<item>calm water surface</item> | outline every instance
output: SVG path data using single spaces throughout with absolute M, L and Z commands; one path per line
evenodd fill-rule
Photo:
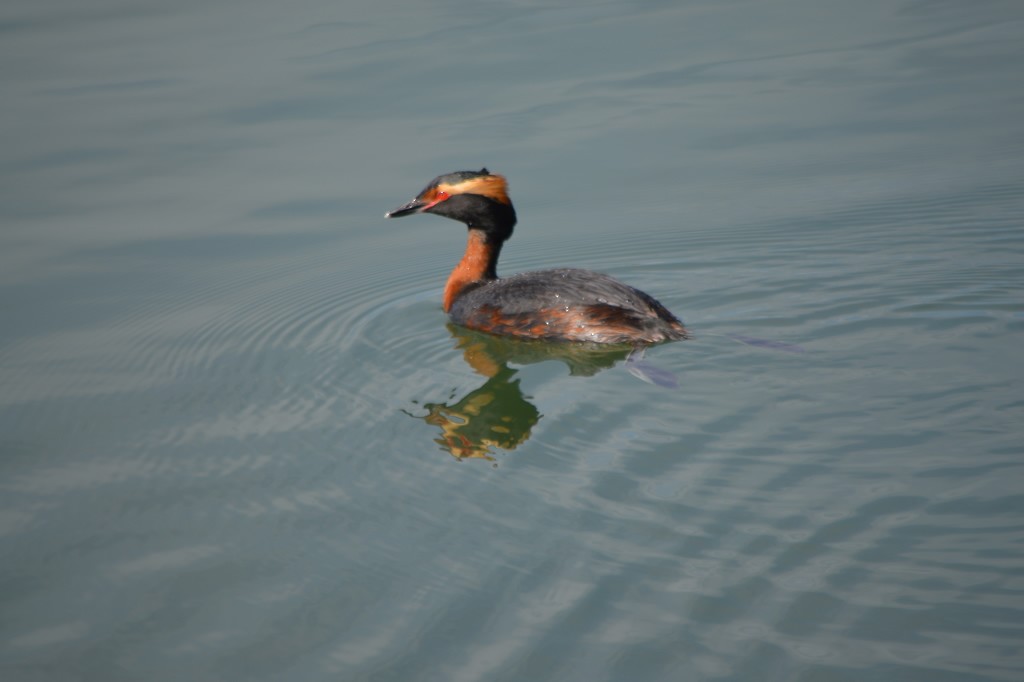
M 470 3 L 73 2 L 6 2 L 0 13 L 3 153 L 0 158 L 0 668 L 2 680 L 1024 680 L 1024 62 L 1024 7 L 1012 1 Z M 696 338 L 652 349 L 647 361 L 679 378 L 677 391 L 638 382 L 619 357 L 501 342 L 446 326 L 439 292 L 464 243 L 464 227 L 430 216 L 387 222 L 382 217 L 439 173 L 485 165 L 508 176 L 521 220 L 500 271 L 575 265 L 605 271 L 649 291 L 686 320 Z M 802 354 L 743 343 L 737 336 L 800 345 Z

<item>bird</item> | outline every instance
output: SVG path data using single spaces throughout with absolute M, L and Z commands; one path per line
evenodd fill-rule
M 479 171 L 458 171 L 437 176 L 412 200 L 384 214 L 387 219 L 423 213 L 441 216 L 466 224 L 469 232 L 465 253 L 448 278 L 443 295 L 443 309 L 456 325 L 495 335 L 549 341 L 609 345 L 631 345 L 638 348 L 689 337 L 683 323 L 652 296 L 605 274 L 583 269 L 565 268 L 529 271 L 503 277 L 497 275 L 497 263 L 504 243 L 511 237 L 518 218 L 509 196 L 507 179 L 484 168 Z

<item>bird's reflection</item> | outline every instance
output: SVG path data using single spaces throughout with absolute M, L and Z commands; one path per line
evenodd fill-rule
M 442 435 L 434 441 L 457 459 L 481 458 L 493 461 L 494 449 L 512 450 L 527 440 L 542 415 L 522 392 L 516 370 L 509 367 L 509 363 L 521 365 L 556 359 L 566 364 L 571 375 L 590 376 L 628 357 L 631 348 L 590 347 L 577 344 L 552 344 L 541 341 L 521 340 L 492 336 L 449 324 L 448 328 L 468 364 L 478 373 L 488 378 L 483 385 L 454 402 L 424 403 L 427 414 L 419 417 L 429 424 L 439 427 Z

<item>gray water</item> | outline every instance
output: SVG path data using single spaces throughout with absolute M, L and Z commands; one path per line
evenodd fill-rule
M 79 2 L 6 2 L 0 12 L 0 553 L 0 679 L 21 680 L 1018 680 L 1024 678 L 1024 42 L 1024 7 L 1013 1 L 477 3 Z M 639 382 L 622 358 L 496 341 L 447 326 L 440 291 L 465 242 L 461 225 L 430 216 L 383 220 L 439 173 L 485 166 L 507 175 L 521 220 L 499 271 L 576 265 L 607 272 L 649 292 L 686 320 L 695 338 L 650 349 L 647 362 L 678 377 L 677 391 Z M 748 336 L 790 346 L 741 343 Z

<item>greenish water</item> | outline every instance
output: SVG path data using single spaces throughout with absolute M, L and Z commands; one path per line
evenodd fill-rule
M 1014 2 L 411 3 L 330 4 L 7 3 L 0 12 L 0 73 L 4 79 L 0 208 L 0 671 L 3 680 L 1019 680 L 1024 673 L 1024 371 L 1020 362 L 1024 324 L 1024 11 Z M 430 216 L 387 222 L 382 216 L 440 173 L 485 165 L 508 176 L 520 221 L 498 271 L 575 266 L 604 271 L 650 292 L 686 321 L 695 338 L 651 349 L 646 360 L 678 377 L 677 391 L 639 382 L 621 358 L 498 341 L 449 327 L 439 306 L 443 281 L 464 247 L 464 227 Z M 800 345 L 802 354 L 737 342 L 740 336 Z

